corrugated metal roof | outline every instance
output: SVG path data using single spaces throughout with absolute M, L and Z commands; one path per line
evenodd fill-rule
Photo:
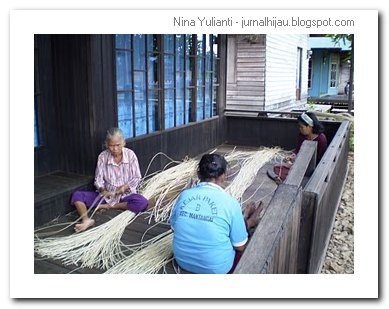
M 333 41 L 331 37 L 309 37 L 309 48 L 312 49 L 318 48 L 335 49 L 341 49 L 342 51 L 346 51 L 351 50 L 350 43 L 346 40 L 344 44 L 343 39 L 341 39 L 336 43 Z

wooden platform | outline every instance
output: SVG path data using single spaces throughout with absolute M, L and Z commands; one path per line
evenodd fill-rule
M 170 229 L 169 224 L 160 224 L 151 228 L 152 224 L 148 224 L 148 214 L 141 214 L 136 220 L 136 221 L 127 226 L 123 234 L 122 240 L 125 245 L 136 244 L 142 241 L 148 240 Z M 50 259 L 43 259 L 35 254 L 34 273 L 46 274 L 53 273 L 57 274 L 76 273 L 86 274 L 91 273 L 102 273 L 105 271 L 101 269 L 78 268 L 76 265 L 63 265 L 61 261 Z M 122 212 L 118 210 L 108 209 L 108 210 L 97 212 L 93 217 L 96 221 L 96 226 L 102 225 Z M 73 212 L 47 224 L 44 226 L 48 226 L 66 222 L 72 222 L 79 218 L 75 210 Z M 74 234 L 73 226 L 55 235 L 59 237 Z M 44 232 L 57 231 L 64 226 L 58 226 L 51 229 L 45 229 Z M 174 270 L 167 267 L 172 273 Z
M 34 183 L 34 202 L 35 206 L 34 211 L 34 226 L 37 227 L 57 217 L 65 214 L 71 211 L 72 209 L 69 203 L 71 193 L 77 189 L 80 190 L 85 190 L 92 189 L 93 176 L 89 176 L 60 172 L 55 172 L 53 173 L 35 178 Z
M 169 223 L 161 223 L 150 229 L 155 223 L 153 222 L 149 223 L 148 214 L 141 214 L 134 222 L 127 226 L 123 235 L 122 240 L 125 245 L 139 243 L 142 239 L 147 240 L 156 236 L 170 229 Z M 264 209 L 260 215 L 262 217 L 277 187 L 274 181 L 269 178 L 266 173 L 268 168 L 271 168 L 273 163 L 266 163 L 259 171 L 254 182 L 245 192 L 241 201 L 253 201 L 257 202 L 262 200 L 264 205 Z M 76 265 L 64 266 L 61 261 L 49 259 L 43 259 L 39 256 L 35 256 L 34 269 L 34 274 L 60 274 L 73 273 L 78 274 L 103 273 L 105 270 L 99 269 L 78 268 Z M 100 225 L 108 221 L 121 212 L 114 210 L 106 210 L 106 211 L 94 214 L 96 225 Z M 64 222 L 71 222 L 77 219 L 77 213 L 74 211 L 69 214 L 49 223 L 45 224 L 46 226 Z M 174 268 L 171 262 L 165 268 L 160 270 L 160 273 L 177 274 L 177 264 Z M 233 146 L 223 144 L 218 147 L 216 152 L 223 154 L 232 150 Z M 73 233 L 73 227 L 68 228 L 57 236 L 69 235 Z M 238 147 L 237 150 L 254 150 L 258 148 L 244 147 Z M 228 177 L 226 185 L 233 180 L 233 177 Z M 230 175 L 235 172 L 231 170 L 226 174 Z M 186 273 L 184 270 L 180 269 L 179 273 Z M 62 227 L 55 227 L 56 231 Z

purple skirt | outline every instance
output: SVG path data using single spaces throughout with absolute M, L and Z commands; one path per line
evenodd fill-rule
M 96 206 L 100 203 L 99 194 L 100 193 L 88 191 L 75 191 L 71 197 L 71 205 L 74 205 L 75 202 L 83 202 L 88 209 L 92 206 Z M 120 202 L 126 202 L 128 210 L 137 213 L 146 210 L 148 204 L 148 200 L 143 196 L 139 194 L 134 193 L 124 197 L 120 199 Z M 103 199 L 102 204 L 107 204 Z

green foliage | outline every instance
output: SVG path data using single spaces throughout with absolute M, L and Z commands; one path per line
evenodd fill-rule
M 347 57 L 346 55 L 345 60 L 347 60 L 351 59 L 352 50 L 353 46 L 353 42 L 354 36 L 353 34 L 328 34 L 324 35 L 327 37 L 331 37 L 333 42 L 337 44 L 340 40 L 341 41 L 346 45 L 348 43 L 351 50 L 347 52 Z
M 315 101 L 309 98 L 308 97 L 306 105 L 307 111 L 312 111 L 312 112 L 314 111 Z
M 341 40 L 342 40 L 344 44 L 346 44 L 346 40 L 349 44 L 349 47 L 352 47 L 353 34 L 326 34 L 327 37 L 331 37 L 334 42 L 337 43 Z

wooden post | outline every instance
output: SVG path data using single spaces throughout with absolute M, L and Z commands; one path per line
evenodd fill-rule
M 353 110 L 353 80 L 354 62 L 354 36 L 355 35 L 351 34 L 351 50 L 350 69 L 349 87 L 348 100 L 348 113 L 352 114 L 351 113 L 351 110 Z

